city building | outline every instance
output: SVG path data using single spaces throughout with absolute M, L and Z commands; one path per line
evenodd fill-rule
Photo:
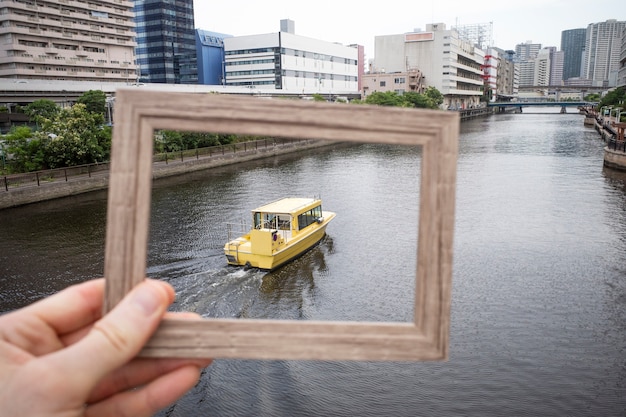
M 489 101 L 496 101 L 498 96 L 497 83 L 498 75 L 500 64 L 499 52 L 494 48 L 490 48 L 486 50 L 485 59 L 483 66 L 483 78 L 485 82 L 485 91 L 488 97 Z
M 570 78 L 581 77 L 582 58 L 585 47 L 586 28 L 575 29 L 565 30 L 561 32 L 561 41 L 560 50 L 564 52 L 563 65 L 563 80 L 566 80 Z
M 194 84 L 198 82 L 196 47 L 196 35 L 194 25 L 193 0 L 134 0 L 134 7 L 137 37 L 136 57 L 140 72 L 140 82 L 149 83 Z
M 134 82 L 137 77 L 135 62 L 135 35 L 132 9 L 133 3 L 127 0 L 75 1 L 15 0 L 0 2 L 0 77 L 22 79 L 121 82 Z
M 515 45 L 515 59 L 520 62 L 536 57 L 540 50 L 541 50 L 542 46 L 541 44 L 533 43 L 529 40 L 527 42 Z
M 358 78 L 364 67 L 363 58 L 363 48 L 353 45 L 347 46 L 293 34 L 295 24 L 291 21 L 283 21 L 280 29 L 291 30 L 257 35 L 237 36 L 224 38 L 225 64 L 225 86 L 247 86 L 252 89 L 266 90 L 271 89 L 308 94 L 316 93 L 330 96 L 335 95 L 358 93 Z
M 457 30 L 447 30 L 444 23 L 428 24 L 425 31 L 393 35 L 375 36 L 375 61 L 372 71 L 390 73 L 397 72 L 401 73 L 418 70 L 425 76 L 425 85 L 434 87 L 441 92 L 444 97 L 444 107 L 449 108 L 459 109 L 479 106 L 484 87 L 482 67 L 484 63 L 485 53 L 470 42 L 460 38 Z
M 611 87 L 616 86 L 619 67 L 623 32 L 626 25 L 626 21 L 618 21 L 613 18 L 604 22 L 589 24 L 586 31 L 585 49 L 583 59 L 582 77 L 590 80 L 594 86 Z
M 497 101 L 510 101 L 517 98 L 519 94 L 519 65 L 514 61 L 515 52 L 511 50 L 506 51 L 499 48 L 492 48 L 498 53 L 498 67 L 496 83 Z
M 554 86 L 561 86 L 563 79 L 564 53 L 563 51 L 558 51 L 556 47 L 549 47 L 545 48 L 549 51 L 550 71 L 549 80 L 549 85 Z
M 618 71 L 618 75 L 617 86 L 620 87 L 626 87 L 626 25 L 622 30 L 622 37 L 620 57 L 620 66 Z
M 424 76 L 419 70 L 415 69 L 411 71 L 390 73 L 368 73 L 361 76 L 361 80 L 362 86 L 361 93 L 363 100 L 372 93 L 377 92 L 384 92 L 393 91 L 399 94 L 407 92 L 414 92 L 422 94 L 426 88 L 424 84 Z
M 223 85 L 225 82 L 225 75 L 224 62 L 225 58 L 224 51 L 224 38 L 233 36 L 215 32 L 207 31 L 200 29 L 196 29 L 196 37 L 198 84 L 209 85 Z

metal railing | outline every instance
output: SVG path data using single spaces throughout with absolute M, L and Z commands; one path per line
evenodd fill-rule
M 608 140 L 607 145 L 608 149 L 612 149 L 616 151 L 620 151 L 626 153 L 626 141 L 621 141 L 617 140 L 614 136 L 612 138 Z
M 5 192 L 15 188 L 40 186 L 52 183 L 67 182 L 73 180 L 71 179 L 106 175 L 109 171 L 109 162 L 91 164 L 62 168 L 43 170 L 32 172 L 8 175 L 1 177 Z
M 153 155 L 153 163 L 181 163 L 192 159 L 215 158 L 231 155 L 257 151 L 274 147 L 285 148 L 305 142 L 312 142 L 308 139 L 296 139 L 269 138 L 253 141 L 173 152 L 157 153 Z M 0 178 L 5 192 L 15 188 L 42 186 L 53 183 L 68 182 L 77 179 L 89 178 L 93 176 L 104 176 L 109 174 L 110 162 L 98 163 L 62 168 L 43 170 L 25 173 L 6 175 Z

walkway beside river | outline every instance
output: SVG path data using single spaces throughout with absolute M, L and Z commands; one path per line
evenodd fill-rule
M 22 174 L 0 177 L 0 209 L 12 207 L 105 189 L 109 186 L 109 164 L 105 163 Z M 153 163 L 153 179 L 157 179 L 257 159 L 266 158 L 316 147 L 327 146 L 337 142 L 301 139 L 292 140 L 284 139 L 264 139 L 256 141 L 247 142 L 166 154 L 157 155 L 158 160 Z

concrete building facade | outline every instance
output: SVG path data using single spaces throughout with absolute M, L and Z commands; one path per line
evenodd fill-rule
M 514 62 L 514 51 L 505 51 L 499 48 L 494 48 L 498 55 L 498 69 L 496 83 L 497 97 L 495 98 L 499 101 L 509 101 L 517 98 L 519 94 L 519 64 Z
M 128 82 L 133 82 L 138 78 L 135 62 L 135 27 L 132 1 L 122 0 L 81 1 L 77 0 L 51 1 L 41 0 L 0 0 L 0 77 L 23 79 Z
M 562 85 L 563 78 L 564 56 L 564 51 L 558 51 L 556 47 L 547 47 L 549 52 L 550 68 L 549 85 L 553 86 L 557 86 Z
M 483 66 L 483 77 L 485 82 L 486 94 L 488 94 L 489 101 L 497 101 L 498 91 L 497 80 L 499 76 L 500 60 L 498 51 L 494 48 L 490 48 L 486 50 L 485 59 Z
M 613 18 L 604 22 L 589 24 L 586 31 L 585 50 L 583 58 L 583 70 L 582 77 L 591 80 L 594 86 L 612 87 L 616 86 L 619 67 L 623 32 L 626 25 L 626 21 L 618 21 Z
M 617 87 L 626 87 L 626 25 L 622 30 L 622 46 L 620 47 L 619 62 L 619 69 L 617 73 Z
M 458 32 L 454 30 L 447 30 L 444 23 L 426 25 L 426 31 L 392 35 L 375 36 L 375 62 L 373 68 L 374 72 L 407 72 L 418 70 L 425 76 L 425 85 L 434 87 L 444 95 L 444 106 L 448 108 L 461 109 L 479 106 L 484 86 L 482 67 L 484 63 L 485 53 L 468 41 L 460 39 Z
M 359 62 L 360 50 L 357 46 L 347 46 L 296 35 L 288 32 L 280 32 L 265 34 L 224 38 L 225 61 L 225 82 L 227 86 L 247 86 L 254 89 L 265 90 L 272 89 L 309 94 L 319 93 L 325 95 L 331 95 L 347 93 L 358 93 L 358 78 L 360 69 L 364 68 L 363 62 Z
M 399 94 L 403 94 L 406 92 L 414 92 L 422 94 L 426 88 L 424 81 L 424 75 L 417 69 L 412 71 L 392 73 L 369 73 L 362 75 L 361 79 L 362 87 L 361 93 L 363 100 L 372 93 L 377 92 L 384 92 L 393 91 Z

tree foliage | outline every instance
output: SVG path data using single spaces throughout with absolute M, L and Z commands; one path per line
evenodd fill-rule
M 163 152 L 174 152 L 205 147 L 224 145 L 246 140 L 250 140 L 252 138 L 243 138 L 230 134 L 223 134 L 200 132 L 187 132 L 163 130 L 158 133 L 155 137 L 154 151 L 158 153 Z
M 435 87 L 430 87 L 422 94 L 415 92 L 406 92 L 402 94 L 393 91 L 381 92 L 376 92 L 372 93 L 366 97 L 365 102 L 367 104 L 371 104 L 385 106 L 437 109 L 443 102 L 443 96 Z
M 85 105 L 88 112 L 100 114 L 104 116 L 106 112 L 106 95 L 103 91 L 99 90 L 89 90 L 81 95 L 78 99 L 77 103 Z
M 626 108 L 626 87 L 619 87 L 614 89 L 606 94 L 601 100 L 598 105 L 598 109 L 605 106 L 609 106 Z
M 104 118 L 102 114 L 88 111 L 85 105 L 79 103 L 69 108 L 63 109 L 52 118 L 45 121 L 33 137 L 44 144 L 44 163 L 47 168 L 53 168 L 94 163 L 108 160 L 110 154 L 111 134 L 110 128 L 103 126 Z
M 51 100 L 47 99 L 41 99 L 33 102 L 24 107 L 24 113 L 29 116 L 29 118 L 37 123 L 42 123 L 45 119 L 49 119 L 53 117 L 60 111 L 60 107 L 56 103 Z
M 24 126 L 15 126 L 3 138 L 6 144 L 4 148 L 6 155 L 10 157 L 8 167 L 10 172 L 26 172 L 38 170 L 43 166 L 44 156 L 44 150 L 40 141 L 32 138 L 33 134 L 31 128 Z

